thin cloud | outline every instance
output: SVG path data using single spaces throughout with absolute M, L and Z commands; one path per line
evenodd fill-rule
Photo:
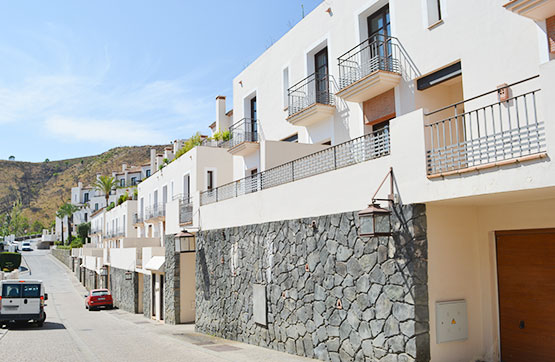
M 108 120 L 86 119 L 72 119 L 60 117 L 46 119 L 45 126 L 53 134 L 59 137 L 61 141 L 65 140 L 70 142 L 81 141 L 85 141 L 100 142 L 110 144 L 137 144 L 164 143 L 168 139 L 163 133 L 133 121 L 125 120 Z

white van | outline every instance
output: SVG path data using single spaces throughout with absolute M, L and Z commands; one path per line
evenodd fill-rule
M 37 324 L 41 328 L 46 318 L 46 314 L 44 310 L 44 302 L 48 299 L 48 295 L 44 291 L 44 286 L 41 280 L 2 280 L 0 283 L 0 325 L 18 321 L 33 322 Z

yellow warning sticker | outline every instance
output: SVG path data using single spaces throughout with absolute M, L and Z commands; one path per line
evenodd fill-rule
M 452 325 L 456 324 L 456 322 L 454 318 L 453 317 L 451 324 L 454 324 Z

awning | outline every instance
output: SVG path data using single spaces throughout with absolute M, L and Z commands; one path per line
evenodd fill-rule
M 145 269 L 153 271 L 157 271 L 162 272 L 164 271 L 164 267 L 165 257 L 163 256 L 153 256 L 147 263 L 144 268 Z

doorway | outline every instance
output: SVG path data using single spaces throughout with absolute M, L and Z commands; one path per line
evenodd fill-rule
M 325 104 L 330 104 L 329 95 L 328 68 L 328 50 L 326 46 L 325 48 L 316 53 L 314 57 L 315 71 L 315 81 L 316 99 L 316 103 Z
M 500 340 L 501 360 L 505 362 L 520 361 L 552 361 L 555 354 L 555 315 L 552 310 L 555 297 L 555 229 L 544 229 L 542 230 L 531 230 L 496 232 L 497 269 L 498 281 Z

